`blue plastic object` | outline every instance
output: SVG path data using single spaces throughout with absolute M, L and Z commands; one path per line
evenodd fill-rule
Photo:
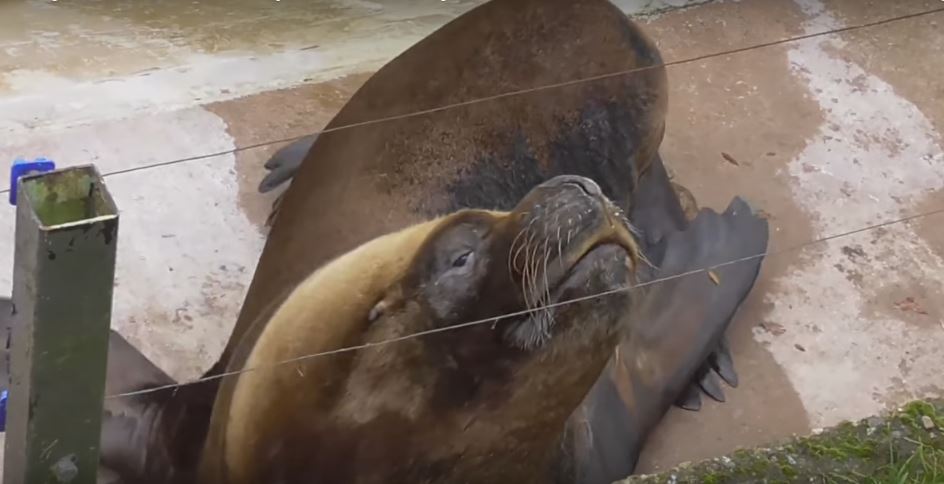
M 30 161 L 20 158 L 15 159 L 11 167 L 10 176 L 9 204 L 16 205 L 17 193 L 17 182 L 20 177 L 33 173 L 41 173 L 55 170 L 55 162 L 42 157 Z

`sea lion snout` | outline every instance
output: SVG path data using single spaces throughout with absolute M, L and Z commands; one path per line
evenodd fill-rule
M 632 276 L 638 256 L 638 249 L 628 221 L 617 206 L 605 196 L 597 183 L 587 177 L 564 175 L 555 177 L 535 187 L 516 207 L 511 218 L 518 223 L 517 233 L 509 248 L 508 254 L 510 274 L 518 281 L 524 308 L 535 310 L 527 320 L 511 325 L 506 333 L 515 344 L 527 348 L 537 347 L 549 340 L 559 311 L 549 307 L 565 298 L 586 296 L 593 291 L 603 292 L 627 284 Z
M 509 255 L 510 269 L 519 276 L 540 274 L 551 282 L 561 277 L 583 257 L 597 246 L 608 243 L 624 248 L 634 263 L 639 251 L 630 224 L 619 207 L 606 197 L 598 184 L 589 178 L 571 175 L 564 175 L 555 177 L 539 185 L 524 197 L 514 210 L 512 219 L 518 221 L 517 234 L 511 244 Z M 542 267 L 532 268 L 535 253 L 540 256 Z

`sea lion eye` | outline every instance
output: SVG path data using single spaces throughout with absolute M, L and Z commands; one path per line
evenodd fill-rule
M 465 266 L 469 261 L 473 254 L 473 252 L 469 251 L 462 254 L 455 259 L 452 263 L 452 268 L 460 268 Z

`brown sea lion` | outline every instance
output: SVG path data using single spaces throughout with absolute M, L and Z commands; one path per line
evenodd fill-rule
M 281 311 L 297 306 L 290 297 L 324 270 L 389 234 L 413 233 L 452 218 L 462 208 L 506 219 L 536 186 L 559 175 L 581 175 L 595 181 L 605 199 L 626 210 L 639 233 L 636 243 L 653 266 L 639 265 L 635 274 L 644 282 L 764 252 L 768 226 L 737 199 L 723 215 L 704 210 L 689 224 L 658 155 L 667 103 L 666 75 L 656 46 L 614 6 L 605 0 L 494 0 L 464 14 L 401 54 L 370 78 L 329 125 L 336 127 L 587 77 L 640 68 L 640 72 L 470 104 L 413 117 L 325 133 L 316 138 L 285 191 L 234 333 L 211 375 L 251 368 L 251 361 L 272 348 L 269 334 L 304 346 L 295 355 L 333 346 L 317 336 L 278 330 Z M 461 416 L 463 404 L 486 410 L 468 423 L 481 438 L 470 442 L 448 425 L 434 438 L 441 461 L 430 461 L 428 442 L 416 442 L 411 435 L 432 435 L 407 424 L 399 408 L 387 420 L 369 419 L 331 433 L 326 442 L 312 436 L 339 423 L 280 412 L 279 402 L 311 397 L 303 384 L 288 394 L 248 394 L 246 381 L 279 386 L 244 375 L 224 378 L 217 391 L 213 383 L 176 405 L 201 409 L 213 404 L 209 427 L 193 423 L 189 440 L 201 442 L 200 432 L 209 432 L 201 458 L 209 483 L 258 473 L 277 476 L 270 482 L 303 482 L 310 475 L 369 480 L 382 478 L 358 463 L 376 462 L 394 483 L 400 475 L 426 477 L 419 482 L 540 481 L 607 483 L 631 473 L 646 436 L 673 402 L 692 409 L 699 405 L 699 387 L 715 398 L 723 398 L 717 376 L 735 385 L 736 377 L 723 337 L 724 329 L 755 281 L 759 259 L 715 269 L 718 284 L 703 274 L 660 282 L 622 298 L 627 308 L 619 314 L 612 302 L 580 303 L 554 311 L 555 326 L 568 336 L 552 333 L 540 348 L 522 351 L 517 368 L 540 368 L 541 348 L 580 349 L 580 328 L 606 328 L 601 319 L 620 319 L 620 340 L 593 339 L 552 373 L 577 382 L 537 388 L 509 377 L 502 359 L 444 359 L 457 377 L 442 379 L 444 399 L 427 419 Z M 406 345 L 390 344 L 391 351 L 430 344 L 429 351 L 486 352 L 501 342 L 480 343 L 482 327 L 468 327 Z M 359 373 L 332 365 L 370 364 L 376 348 L 318 359 L 315 365 L 330 382 Z M 137 455 L 171 455 L 165 449 L 182 437 L 170 430 L 150 431 Z M 376 337 L 374 329 L 359 330 L 347 317 L 323 338 L 346 335 L 335 347 Z M 512 303 L 463 305 L 450 298 L 416 299 L 470 311 L 489 312 L 516 306 Z M 508 442 L 520 442 L 536 452 L 502 473 Z M 351 407 L 368 410 L 403 400 L 382 392 Z M 622 274 L 617 263 L 585 277 L 603 286 Z M 407 288 L 407 273 L 376 270 L 371 275 Z M 249 469 L 226 458 L 247 448 L 259 451 Z M 513 419 L 526 431 L 505 433 L 480 429 Z M 342 295 L 326 284 L 323 288 L 341 308 L 359 292 Z M 411 458 L 395 462 L 377 457 L 377 449 L 393 449 Z M 172 429 L 158 416 L 141 420 L 140 428 Z M 231 436 L 242 433 L 276 445 L 260 448 Z M 367 322 L 388 309 L 383 304 L 352 321 Z M 271 429 L 306 423 L 283 433 L 252 423 L 272 418 Z M 515 295 L 516 280 L 509 279 L 503 291 L 474 293 Z M 172 456 L 163 464 L 191 471 L 184 459 Z M 329 415 L 336 402 L 320 402 L 317 415 Z M 591 386 L 583 380 L 590 368 L 599 375 Z M 473 447 L 468 455 L 457 451 L 462 441 Z M 337 391 L 317 386 L 319 395 L 338 395 Z M 546 401 L 539 409 L 517 403 Z M 402 373 L 389 372 L 393 389 Z M 349 453 L 332 452 L 333 441 Z M 582 400 L 573 396 L 589 388 Z
M 244 333 L 272 301 L 285 297 L 285 290 L 320 264 L 368 238 L 447 211 L 465 207 L 508 209 L 531 187 L 549 177 L 566 173 L 588 176 L 601 184 L 605 194 L 633 212 L 634 220 L 651 245 L 672 231 L 683 229 L 698 208 L 689 190 L 669 181 L 658 152 L 664 130 L 667 101 L 667 79 L 661 56 L 653 41 L 607 0 L 576 1 L 494 0 L 459 17 L 392 60 L 365 83 L 326 128 L 357 127 L 305 137 L 283 148 L 265 165 L 272 171 L 259 186 L 267 191 L 291 179 L 300 166 L 305 188 L 286 191 L 276 201 L 273 218 L 290 209 L 292 219 L 272 230 L 237 325 L 215 371 L 222 369 Z M 376 124 L 358 124 L 493 96 L 498 99 Z M 736 385 L 736 376 L 724 350 L 717 356 L 723 379 Z M 723 401 L 723 394 L 712 373 L 707 371 L 703 382 L 709 395 Z M 521 94 L 524 90 L 564 83 L 585 77 L 597 80 Z M 699 408 L 697 391 L 679 404 L 685 408 Z M 282 200 L 294 196 L 291 208 L 281 209 Z M 308 150 L 304 166 L 297 155 Z M 326 212 L 320 208 L 342 204 Z
M 212 450 L 205 456 L 212 471 L 204 482 L 248 483 L 263 482 L 549 482 L 565 422 L 598 377 L 616 345 L 633 293 L 624 292 L 612 297 L 511 318 L 335 356 L 242 374 L 235 382 L 223 430 L 220 463 Z M 268 321 L 247 352 L 246 367 L 267 368 L 278 362 L 336 348 L 381 341 L 625 287 L 637 263 L 639 249 L 619 211 L 588 178 L 559 177 L 537 187 L 510 213 L 479 210 L 460 211 L 381 236 L 330 262 L 301 283 Z
M 631 374 L 619 381 L 628 389 L 664 394 L 666 384 L 682 388 L 718 340 L 741 295 L 751 284 L 757 265 L 720 269 L 732 285 L 714 289 L 708 280 L 677 281 L 508 318 L 499 316 L 628 287 L 634 274 L 657 275 L 638 266 L 639 248 L 627 222 L 594 182 L 583 177 L 561 176 L 537 186 L 510 212 L 463 210 L 378 237 L 328 263 L 303 281 L 279 307 L 245 351 L 245 367 L 257 369 L 234 378 L 222 426 L 212 428 L 200 482 L 255 483 L 515 482 L 605 482 L 578 476 L 587 473 L 584 452 L 595 452 L 574 413 L 596 419 L 592 406 L 607 404 L 605 390 L 592 393 L 595 399 L 580 406 L 622 341 Z M 688 231 L 666 241 L 663 275 L 749 249 L 762 250 L 765 227 L 740 201 L 727 214 L 704 213 Z M 662 308 L 682 287 L 719 318 L 684 317 L 691 307 L 674 313 L 673 324 L 649 328 L 650 304 Z M 483 319 L 490 322 L 279 367 L 277 363 L 336 348 L 368 344 Z M 643 402 L 630 409 L 654 412 L 665 408 Z M 701 246 L 706 234 L 719 246 Z M 748 234 L 746 246 L 731 239 Z M 654 394 L 642 400 L 659 402 Z

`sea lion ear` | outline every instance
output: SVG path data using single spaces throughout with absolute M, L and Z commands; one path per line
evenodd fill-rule
M 400 307 L 403 303 L 403 289 L 395 285 L 389 288 L 383 293 L 381 299 L 369 310 L 367 317 L 368 323 L 372 324 L 379 319 L 386 316 Z
M 379 318 L 386 313 L 390 306 L 390 302 L 386 299 L 382 299 L 373 306 L 368 314 L 368 322 L 373 323 Z

